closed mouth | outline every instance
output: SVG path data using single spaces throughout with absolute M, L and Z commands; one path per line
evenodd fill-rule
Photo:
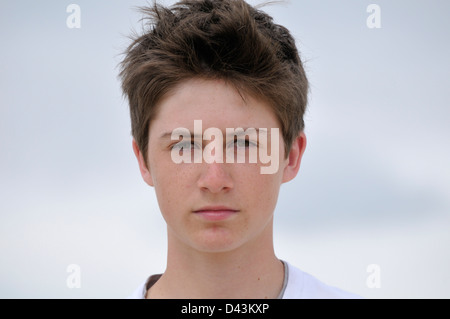
M 235 212 L 233 213 L 240 211 L 226 206 L 205 206 L 207 207 L 203 207 L 197 210 L 194 210 L 194 213 L 206 213 L 206 212 L 210 213 L 231 212 L 229 213 Z
M 210 221 L 219 221 L 227 219 L 239 212 L 239 210 L 224 206 L 209 206 L 207 207 L 203 207 L 197 210 L 193 211 L 197 216 L 199 216 L 205 220 Z

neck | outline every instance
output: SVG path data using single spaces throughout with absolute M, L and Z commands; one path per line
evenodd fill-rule
M 272 226 L 268 225 L 261 235 L 232 250 L 224 252 L 203 252 L 186 245 L 168 231 L 168 255 L 166 271 L 146 296 L 150 298 L 187 299 L 250 299 L 276 298 L 281 291 L 284 277 L 284 270 L 283 265 L 275 255 L 273 247 Z

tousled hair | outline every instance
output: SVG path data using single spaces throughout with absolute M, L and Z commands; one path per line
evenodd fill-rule
M 287 157 L 293 141 L 304 128 L 303 116 L 307 105 L 308 81 L 294 39 L 286 28 L 273 22 L 272 17 L 242 0 L 183 0 L 168 8 L 155 3 L 151 6 L 140 8 L 146 22 L 142 35 L 134 35 L 131 43 L 124 53 L 125 57 L 120 65 L 121 69 L 119 76 L 122 82 L 122 89 L 129 102 L 131 120 L 132 134 L 139 148 L 146 156 L 148 149 L 149 128 L 152 119 L 156 114 L 158 102 L 178 84 L 191 78 L 221 79 L 231 83 L 239 92 L 263 99 L 269 103 L 280 123 Z

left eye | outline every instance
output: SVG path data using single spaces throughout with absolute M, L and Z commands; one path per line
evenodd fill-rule
M 248 140 L 242 139 L 238 139 L 234 141 L 235 145 L 236 146 L 241 148 L 246 147 L 256 146 L 256 144 Z

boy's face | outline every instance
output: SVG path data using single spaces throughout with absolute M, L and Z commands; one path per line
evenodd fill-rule
M 273 214 L 281 184 L 291 179 L 296 175 L 306 141 L 303 134 L 294 143 L 290 155 L 286 160 L 284 154 L 284 145 L 281 133 L 278 139 L 272 140 L 269 132 L 267 146 L 254 146 L 252 141 L 238 144 L 226 145 L 226 128 L 267 128 L 268 132 L 280 126 L 274 113 L 265 102 L 246 96 L 245 102 L 236 90 L 222 81 L 197 79 L 183 82 L 159 103 L 157 114 L 150 126 L 148 152 L 148 169 L 144 163 L 143 156 L 134 142 L 134 149 L 139 161 L 142 176 L 149 185 L 154 186 L 161 211 L 168 226 L 169 241 L 174 240 L 197 250 L 207 252 L 221 252 L 231 250 L 251 241 L 272 240 L 272 226 Z M 260 166 L 268 166 L 259 162 L 250 164 L 248 159 L 243 163 L 230 163 L 224 160 L 223 163 L 183 163 L 177 164 L 172 160 L 171 149 L 181 140 L 171 140 L 171 133 L 178 128 L 186 128 L 194 134 L 194 120 L 201 120 L 203 132 L 208 128 L 217 128 L 222 131 L 224 153 L 229 148 L 244 147 L 248 155 L 249 147 L 265 147 L 270 149 L 272 143 L 277 143 L 279 160 L 279 168 L 275 174 L 261 174 Z M 212 142 L 203 140 L 203 147 Z M 182 152 L 190 152 L 186 148 Z

